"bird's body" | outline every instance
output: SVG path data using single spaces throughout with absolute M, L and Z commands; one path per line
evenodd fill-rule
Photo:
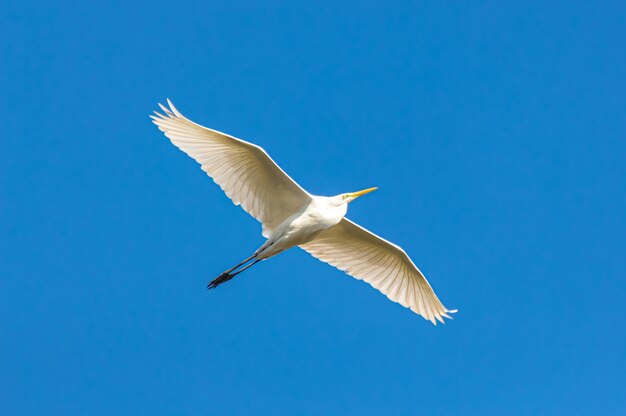
M 320 232 L 333 226 L 339 223 L 347 212 L 347 203 L 340 203 L 336 197 L 312 196 L 310 204 L 302 211 L 295 214 L 287 219 L 274 230 L 271 233 L 266 241 L 257 252 L 257 258 L 264 259 L 271 257 L 287 249 L 305 244 L 314 239 Z
M 447 309 L 442 305 L 423 275 L 401 248 L 381 238 L 345 218 L 349 202 L 377 188 L 328 197 L 312 195 L 303 189 L 275 164 L 263 149 L 255 145 L 194 123 L 183 116 L 168 100 L 169 109 L 161 105 L 164 114 L 156 112 L 156 116 L 151 116 L 154 122 L 174 144 L 201 164 L 203 169 L 224 191 L 236 205 L 241 205 L 245 210 L 262 223 L 262 233 L 266 240 L 255 253 L 234 267 L 224 272 L 208 284 L 210 289 L 216 287 L 257 263 L 298 245 L 313 256 L 342 270 L 356 278 L 367 282 L 390 298 L 435 323 L 457 311 Z

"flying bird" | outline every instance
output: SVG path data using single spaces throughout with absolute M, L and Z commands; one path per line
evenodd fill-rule
M 298 246 L 320 260 L 329 264 L 360 280 L 364 280 L 391 299 L 435 324 L 457 311 L 446 309 L 435 294 L 427 280 L 402 248 L 374 234 L 345 217 L 350 202 L 377 189 L 376 187 L 329 197 L 310 194 L 300 186 L 279 167 L 261 147 L 195 123 L 184 117 L 168 99 L 168 108 L 159 103 L 162 113 L 155 111 L 152 120 L 172 143 L 200 164 L 202 168 L 221 188 L 235 205 L 239 205 L 262 224 L 262 235 L 267 239 L 251 256 L 221 274 L 207 285 L 209 289 L 215 288 L 256 264 L 293 247 Z

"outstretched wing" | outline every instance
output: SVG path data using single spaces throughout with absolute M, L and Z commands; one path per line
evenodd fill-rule
M 159 103 L 164 114 L 155 111 L 156 116 L 150 116 L 158 127 L 171 141 L 176 146 L 198 162 L 202 168 L 222 189 L 235 205 L 241 205 L 244 210 L 263 224 L 263 235 L 267 237 L 272 230 L 290 216 L 306 207 L 311 202 L 311 196 L 284 172 L 261 147 L 197 124 L 184 117 L 168 99 L 169 109 Z
M 436 319 L 443 323 L 443 317 L 450 318 L 449 314 L 457 311 L 446 309 L 437 297 L 424 276 L 411 260 L 402 248 L 381 238 L 347 219 L 343 218 L 338 224 L 321 232 L 310 242 L 300 246 L 313 256 L 335 267 L 360 280 L 364 280 L 384 294 L 392 301 L 397 302 L 436 324 Z

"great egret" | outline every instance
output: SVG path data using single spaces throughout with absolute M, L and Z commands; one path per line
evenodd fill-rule
M 265 260 L 295 246 L 299 246 L 313 256 L 373 286 L 393 301 L 401 304 L 435 324 L 456 311 L 446 309 L 437 297 L 426 279 L 401 247 L 385 240 L 354 223 L 345 217 L 349 202 L 378 188 L 372 188 L 329 197 L 312 195 L 303 189 L 282 170 L 261 147 L 197 124 L 184 117 L 168 99 L 169 108 L 159 104 L 163 112 L 150 116 L 161 131 L 170 139 L 172 143 L 198 162 L 202 168 L 222 189 L 235 205 L 239 205 L 262 224 L 262 235 L 267 239 L 250 257 L 224 272 L 208 284 L 209 289 L 217 287 L 260 261 Z

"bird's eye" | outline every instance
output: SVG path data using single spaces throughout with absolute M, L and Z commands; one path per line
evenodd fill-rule
M 348 194 L 343 194 L 342 197 L 342 199 L 344 199 L 348 198 Z

